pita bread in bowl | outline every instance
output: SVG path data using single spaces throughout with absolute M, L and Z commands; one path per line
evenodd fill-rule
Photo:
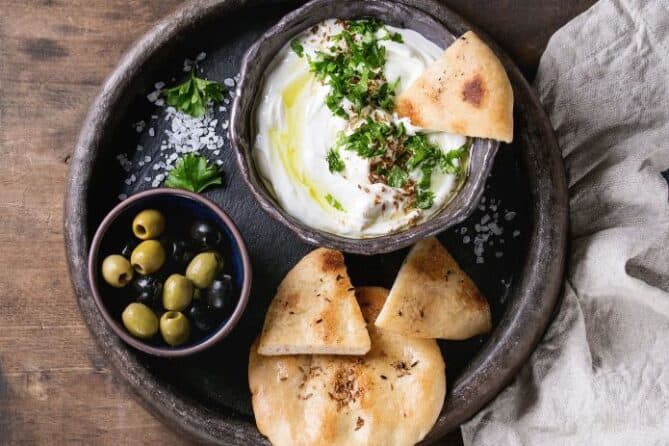
M 429 130 L 442 131 L 474 137 L 497 139 L 508 143 L 513 140 L 513 90 L 503 65 L 491 49 L 474 33 L 470 31 L 464 34 L 445 50 L 442 56 L 424 71 L 422 75 L 397 97 L 397 111 L 400 116 L 408 117 L 412 124 Z
M 446 390 L 445 364 L 435 340 L 412 338 L 375 327 L 373 323 L 388 294 L 384 288 L 366 287 L 357 289 L 357 297 L 368 326 L 372 347 L 365 356 L 304 355 L 292 356 L 260 356 L 255 343 L 251 348 L 248 373 L 254 413 L 258 429 L 276 446 L 369 446 L 376 445 L 409 446 L 421 441 L 433 426 L 442 408 Z

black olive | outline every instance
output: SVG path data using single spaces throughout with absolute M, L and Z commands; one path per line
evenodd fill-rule
M 213 316 L 213 310 L 206 305 L 195 302 L 190 308 L 187 313 L 189 319 L 199 330 L 203 332 L 207 332 L 211 331 L 214 327 L 217 321 Z
M 131 255 L 133 251 L 137 246 L 141 240 L 139 240 L 135 238 L 128 240 L 123 246 L 120 253 L 124 258 L 130 259 Z
M 196 221 L 191 225 L 190 232 L 190 236 L 195 243 L 202 249 L 214 249 L 219 247 L 223 237 L 217 227 L 206 221 Z
M 175 267 L 180 269 L 185 268 L 196 254 L 196 250 L 192 243 L 181 239 L 173 238 L 164 238 L 163 245 L 165 248 L 168 262 Z
M 225 275 L 220 279 L 215 279 L 210 286 L 210 287 L 205 290 L 206 301 L 211 308 L 218 312 L 223 312 L 230 306 L 232 295 L 232 281 L 230 275 Z
M 162 281 L 159 277 L 150 275 L 144 276 L 140 275 L 136 275 L 135 279 L 131 283 L 131 287 L 136 294 L 136 300 L 141 303 L 151 306 L 161 301 L 162 289 Z

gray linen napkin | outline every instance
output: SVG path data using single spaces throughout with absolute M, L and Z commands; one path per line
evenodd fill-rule
M 570 202 L 570 251 L 563 299 L 559 313 L 539 346 L 512 384 L 472 420 L 461 427 L 465 445 L 580 445 L 596 446 L 669 445 L 669 208 L 667 184 L 661 173 L 669 167 L 669 0 L 603 0 L 565 26 L 552 37 L 540 64 L 535 85 L 558 137 L 567 168 Z

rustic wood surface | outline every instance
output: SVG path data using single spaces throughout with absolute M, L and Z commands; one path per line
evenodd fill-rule
M 104 77 L 111 71 L 124 50 L 156 20 L 180 5 L 180 0 L 0 0 L 0 237 L 0 417 L 0 444 L 92 444 L 101 445 L 152 444 L 174 445 L 186 443 L 142 408 L 110 371 L 79 315 L 67 274 L 62 231 L 62 205 L 68 162 L 81 122 Z M 553 32 L 572 17 L 589 7 L 594 0 L 445 0 L 448 5 L 485 30 L 507 50 L 531 80 L 545 43 Z M 447 444 L 460 444 L 459 435 L 454 434 Z

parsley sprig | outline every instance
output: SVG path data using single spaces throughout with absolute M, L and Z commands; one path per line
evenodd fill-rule
M 194 117 L 199 117 L 203 116 L 209 103 L 220 103 L 223 99 L 224 87 L 219 82 L 207 80 L 197 77 L 193 67 L 187 80 L 176 86 L 165 90 L 166 99 L 168 104 L 174 107 L 178 110 Z
M 215 166 L 209 163 L 205 157 L 192 154 L 186 154 L 179 160 L 175 166 L 169 173 L 165 183 L 167 187 L 182 189 L 198 193 L 211 186 L 222 184 L 222 175 L 220 170 Z
M 362 19 L 344 22 L 344 29 L 333 37 L 334 44 L 329 48 L 329 52 L 319 51 L 314 58 L 309 59 L 310 69 L 319 80 L 331 87 L 325 101 L 328 108 L 336 115 L 348 120 L 349 114 L 344 107 L 346 99 L 351 103 L 354 115 L 358 115 L 367 106 L 393 111 L 395 91 L 400 79 L 391 84 L 388 83 L 383 72 L 386 60 L 385 48 L 378 43 L 382 40 L 390 40 L 401 42 L 403 37 L 398 33 L 391 33 L 378 19 Z M 291 47 L 299 57 L 304 57 L 304 48 L 298 40 L 291 41 Z M 380 29 L 385 29 L 385 35 L 377 36 Z

